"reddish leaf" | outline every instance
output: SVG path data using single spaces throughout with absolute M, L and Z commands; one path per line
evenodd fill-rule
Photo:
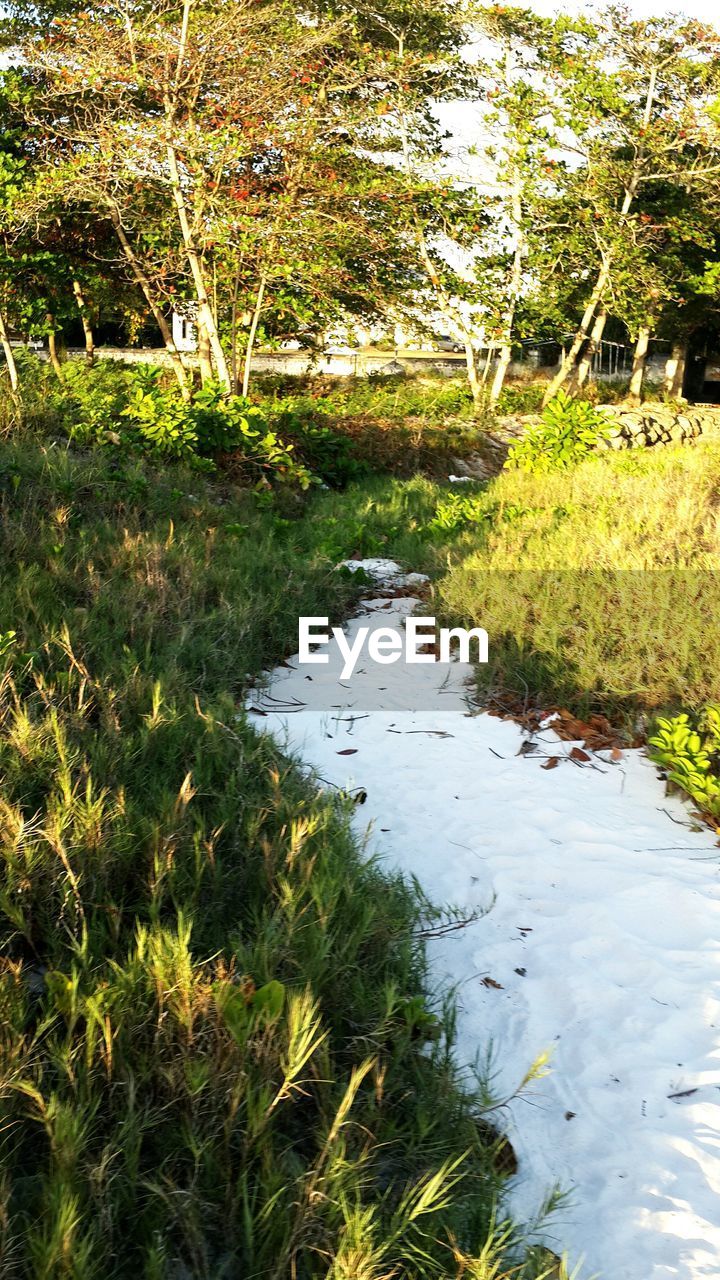
M 541 767 L 546 770 L 553 769 L 558 765 L 559 761 L 559 757 L 549 757 L 546 761 Z
M 346 756 L 357 753 L 357 749 L 353 748 L 346 748 L 337 752 L 337 754 L 342 756 Z
M 590 755 L 579 747 L 572 747 L 570 754 L 570 759 L 580 762 L 587 762 L 591 759 Z
M 492 978 L 487 976 L 481 980 L 483 985 L 488 988 L 500 990 L 504 989 L 501 984 Z

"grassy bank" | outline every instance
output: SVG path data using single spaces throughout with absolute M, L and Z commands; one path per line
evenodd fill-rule
M 490 665 L 481 677 L 486 687 L 509 690 L 526 700 L 567 704 L 580 713 L 601 711 L 639 731 L 659 709 L 702 705 L 720 694 L 720 579 L 720 521 L 718 515 L 719 443 L 708 441 L 691 448 L 674 447 L 595 457 L 575 468 L 545 476 L 505 473 L 484 492 L 469 518 L 455 527 L 449 567 L 438 584 L 438 608 L 455 621 L 482 621 L 492 638 Z
M 492 1223 L 502 1164 L 475 1097 L 461 1089 L 447 1049 L 452 1018 L 428 1003 L 422 940 L 425 912 L 412 888 L 363 860 L 349 834 L 346 812 L 321 796 L 237 712 L 247 678 L 295 647 L 297 613 L 344 613 L 352 587 L 331 566 L 339 545 L 349 555 L 363 505 L 356 493 L 268 501 L 175 464 L 156 469 L 117 450 L 69 449 L 28 435 L 0 442 L 0 521 L 3 571 L 0 589 L 0 835 L 1 1169 L 0 1270 L 7 1277 L 328 1277 L 361 1278 L 504 1275 L 508 1246 Z M 515 1275 L 536 1276 L 544 1265 L 532 1252 Z
M 325 537 L 335 550 L 354 544 L 362 555 L 380 554 L 388 548 L 407 562 L 434 575 L 434 610 L 446 623 L 487 627 L 490 640 L 490 663 L 478 673 L 481 691 L 534 706 L 565 704 L 579 715 L 603 710 L 631 733 L 640 732 L 659 710 L 700 706 L 720 696 L 720 591 L 719 442 L 708 440 L 695 446 L 596 455 L 578 466 L 543 476 L 508 470 L 486 485 L 449 486 L 418 477 L 404 485 L 385 479 L 357 490 L 351 505 L 330 494 L 321 515 Z

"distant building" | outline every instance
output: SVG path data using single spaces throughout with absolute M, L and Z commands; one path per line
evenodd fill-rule
M 197 317 L 197 304 L 193 302 L 179 304 L 172 314 L 172 334 L 174 343 L 178 351 L 188 353 L 195 353 L 198 349 L 196 321 Z

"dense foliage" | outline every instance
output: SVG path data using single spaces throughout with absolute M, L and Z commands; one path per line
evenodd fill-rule
M 134 341 L 155 331 L 185 399 L 191 395 L 196 366 L 174 347 L 170 311 L 193 318 L 199 335 L 197 374 L 230 394 L 249 393 L 254 347 L 293 335 L 310 351 L 320 352 L 334 329 L 402 328 L 418 336 L 443 323 L 464 349 L 473 412 L 497 405 L 516 344 L 529 336 L 565 344 L 565 358 L 548 394 L 586 384 L 592 355 L 606 330 L 638 346 L 632 393 L 639 394 L 648 344 L 655 336 L 677 348 L 670 389 L 692 335 L 716 326 L 720 43 L 711 26 L 672 15 L 639 20 L 616 4 L 580 17 L 543 18 L 529 10 L 425 0 L 411 7 L 389 0 L 371 9 L 358 0 L 339 6 L 316 0 L 308 14 L 293 4 L 114 0 L 89 10 L 74 2 L 27 5 L 17 0 L 0 20 L 0 40 L 15 50 L 0 78 L 0 332 L 16 398 L 22 391 L 9 340 L 12 333 L 42 336 L 60 377 L 63 333 L 80 333 L 90 360 L 102 324 Z M 471 101 L 481 110 L 486 135 L 466 155 L 443 133 L 433 103 Z M 469 40 L 478 53 L 474 61 L 461 56 Z

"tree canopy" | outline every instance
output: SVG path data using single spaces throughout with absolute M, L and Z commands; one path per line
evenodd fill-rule
M 565 383 L 581 385 L 608 318 L 633 341 L 646 332 L 674 341 L 713 318 L 718 292 L 720 38 L 710 26 L 675 16 L 638 20 L 619 4 L 582 17 L 543 18 L 528 9 L 426 0 L 367 4 L 362 0 L 158 0 L 104 0 L 88 9 L 70 0 L 8 4 L 0 37 L 11 53 L 0 92 L 0 311 L 2 331 L 46 335 L 53 354 L 62 328 L 81 319 L 89 359 L 94 351 L 93 324 L 101 309 L 153 321 L 186 398 L 191 395 L 191 374 L 171 335 L 170 312 L 189 305 L 197 320 L 201 375 L 229 392 L 247 391 L 254 345 L 293 334 L 312 344 L 337 323 L 404 318 L 420 325 L 439 310 L 466 347 L 468 373 L 478 404 L 497 400 L 515 343 L 533 334 L 574 335 L 548 396 Z M 456 159 L 457 142 L 444 133 L 437 110 L 443 100 L 479 107 L 480 136 L 461 140 L 476 156 L 472 177 Z

